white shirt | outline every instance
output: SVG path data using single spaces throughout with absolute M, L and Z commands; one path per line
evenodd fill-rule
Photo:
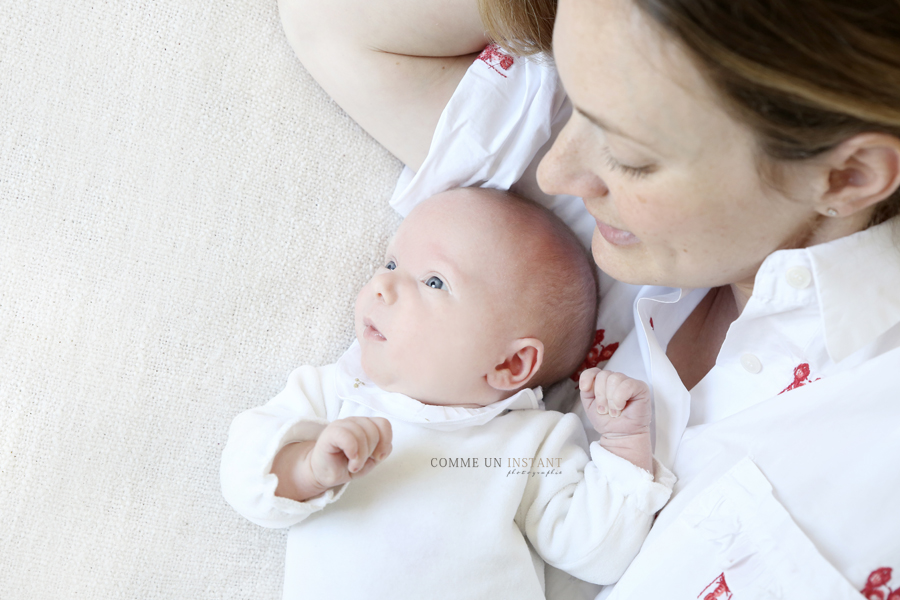
M 629 286 L 603 276 L 596 357 L 611 357 L 605 368 L 649 381 L 653 389 L 655 453 L 678 477 L 671 502 L 660 514 L 641 552 L 619 583 L 600 594 L 610 598 L 859 598 L 859 590 L 883 600 L 900 589 L 900 520 L 893 515 L 900 491 L 900 236 L 900 219 L 821 246 L 775 252 L 765 260 L 756 278 L 753 294 L 742 314 L 730 327 L 713 369 L 688 392 L 664 352 L 672 336 L 708 291 Z M 534 169 L 568 115 L 552 64 L 515 58 L 501 74 L 486 60 L 475 61 L 448 105 L 421 171 L 400 180 L 392 202 L 403 214 L 424 198 L 425 180 L 429 194 L 460 184 L 502 187 L 512 174 L 520 175 L 519 191 L 534 189 Z M 555 210 L 582 236 L 594 223 L 579 201 L 524 193 Z M 476 175 L 466 177 L 467 165 L 481 165 Z M 477 118 L 478 132 L 470 133 L 465 124 Z M 456 159 L 465 147 L 465 161 Z
M 650 598 L 664 590 L 698 594 L 718 577 L 735 597 L 814 598 L 857 598 L 877 569 L 900 566 L 900 521 L 890 514 L 900 490 L 900 378 L 900 250 L 896 245 L 898 222 L 887 223 L 829 243 L 804 249 L 776 251 L 765 260 L 756 277 L 753 294 L 744 311 L 730 327 L 713 369 L 688 393 L 665 354 L 666 344 L 707 290 L 686 291 L 643 288 L 634 306 L 635 330 L 620 346 L 606 368 L 643 366 L 654 391 L 656 454 L 679 477 L 671 501 L 659 516 L 642 551 L 609 598 Z M 675 578 L 660 577 L 660 570 L 667 572 L 682 563 Z
M 337 364 L 322 368 L 302 367 L 292 374 L 284 391 L 266 405 L 241 414 L 232 423 L 221 466 L 222 493 L 235 509 L 253 522 L 268 527 L 290 526 L 285 571 L 285 599 L 305 598 L 544 598 L 544 560 L 581 578 L 600 583 L 616 581 L 638 550 L 656 513 L 667 500 L 675 478 L 663 467 L 657 464 L 657 481 L 647 472 L 593 444 L 589 447 L 577 417 L 542 410 L 541 388 L 529 389 L 483 408 L 426 405 L 404 395 L 380 391 L 363 373 L 356 342 Z M 303 503 L 273 496 L 278 478 L 270 472 L 275 454 L 289 442 L 315 439 L 328 422 L 353 416 L 385 417 L 393 424 L 392 454 L 365 476 Z

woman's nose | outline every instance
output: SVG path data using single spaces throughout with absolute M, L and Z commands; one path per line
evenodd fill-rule
M 609 190 L 605 183 L 594 171 L 602 164 L 594 164 L 590 157 L 596 155 L 589 143 L 589 138 L 579 128 L 583 126 L 570 118 L 551 148 L 541 161 L 537 171 L 537 181 L 543 192 L 551 195 L 566 194 L 584 198 L 594 198 L 607 195 Z

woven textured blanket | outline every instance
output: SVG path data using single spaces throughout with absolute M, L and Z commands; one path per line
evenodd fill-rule
M 275 599 L 281 596 L 285 532 L 264 529 L 243 520 L 224 502 L 219 491 L 218 463 L 232 417 L 276 394 L 296 365 L 333 362 L 351 342 L 354 293 L 374 270 L 399 219 L 387 205 L 401 165 L 341 112 L 295 60 L 281 30 L 275 0 L 216 3 L 190 1 L 33 0 L 0 4 L 0 296 L 0 599 Z

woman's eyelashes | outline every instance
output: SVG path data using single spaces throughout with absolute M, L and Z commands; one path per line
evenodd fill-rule
M 614 158 L 609 148 L 610 147 L 603 147 L 603 157 L 608 167 L 636 178 L 639 178 L 651 173 L 655 170 L 655 166 L 651 164 L 638 167 L 631 166 L 622 164 Z

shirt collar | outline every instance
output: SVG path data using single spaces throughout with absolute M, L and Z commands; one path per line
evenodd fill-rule
M 543 409 L 542 391 L 540 387 L 523 389 L 512 396 L 484 407 L 474 408 L 425 404 L 403 394 L 385 391 L 377 387 L 366 375 L 361 366 L 361 350 L 357 339 L 338 361 L 337 395 L 343 400 L 363 405 L 386 416 L 434 429 L 445 430 L 455 430 L 464 427 L 481 425 L 508 410 L 535 409 Z
M 836 240 L 806 249 L 811 263 L 822 316 L 826 348 L 832 360 L 838 362 L 867 346 L 888 330 L 900 322 L 900 218 L 894 218 L 884 223 Z

